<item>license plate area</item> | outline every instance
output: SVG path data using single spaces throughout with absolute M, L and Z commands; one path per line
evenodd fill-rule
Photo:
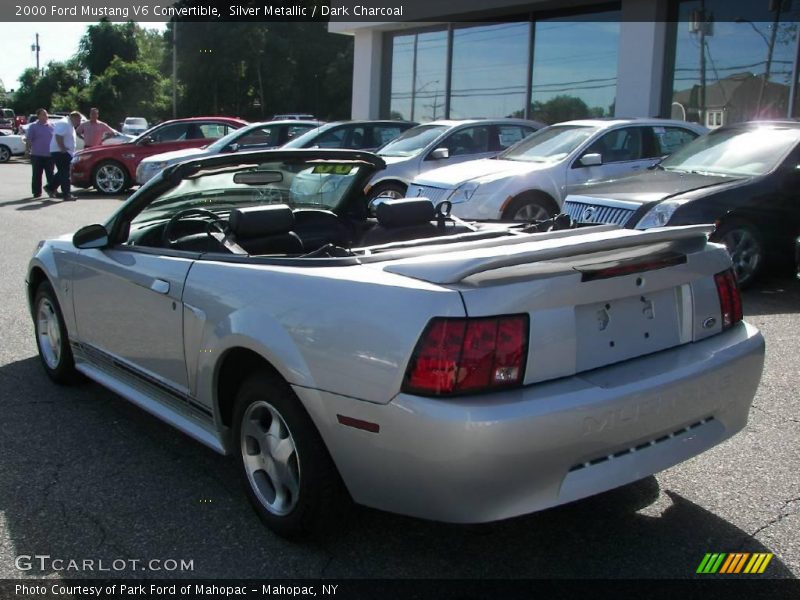
M 579 372 L 618 362 L 676 346 L 681 343 L 681 316 L 682 312 L 680 287 L 602 302 L 576 306 L 577 360 L 576 368 Z

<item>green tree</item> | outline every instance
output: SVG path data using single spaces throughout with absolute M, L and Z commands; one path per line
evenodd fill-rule
M 64 63 L 60 62 L 49 62 L 42 76 L 33 68 L 26 69 L 19 79 L 20 85 L 15 96 L 14 107 L 16 112 L 26 114 L 40 107 L 56 110 L 74 110 L 82 106 L 71 102 L 78 102 L 76 93 L 84 88 L 86 84 L 85 77 L 79 63 L 72 59 Z M 69 97 L 69 91 L 72 87 L 77 92 Z
M 554 97 L 545 102 L 533 102 L 531 109 L 531 119 L 551 124 L 574 119 L 586 118 L 590 116 L 590 112 L 589 108 L 583 100 L 577 97 L 563 94 Z
M 96 77 L 102 75 L 116 57 L 128 62 L 135 62 L 138 58 L 139 48 L 136 37 L 136 25 L 132 21 L 122 24 L 112 24 L 107 19 L 103 19 L 96 25 L 90 25 L 81 40 L 77 57 L 88 71 L 91 77 Z
M 120 57 L 116 57 L 100 76 L 95 78 L 90 85 L 87 96 L 93 106 L 101 108 L 104 119 L 112 124 L 120 122 L 128 115 L 142 116 L 150 120 L 161 117 L 168 109 L 169 100 L 166 94 L 165 81 L 159 72 L 149 65 L 124 61 Z

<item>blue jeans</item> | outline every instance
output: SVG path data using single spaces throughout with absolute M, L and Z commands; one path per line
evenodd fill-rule
M 54 185 L 56 189 L 60 186 L 62 193 L 62 197 L 67 197 L 71 195 L 70 178 L 70 171 L 71 155 L 66 152 L 52 152 L 51 154 L 56 170 L 54 181 Z

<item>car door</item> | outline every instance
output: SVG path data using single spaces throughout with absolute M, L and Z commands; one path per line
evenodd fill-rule
M 175 256 L 166 256 L 134 247 L 116 246 L 111 248 L 81 250 L 75 261 L 73 288 L 76 324 L 79 338 L 99 360 L 115 361 L 116 366 L 150 380 L 154 379 L 176 391 L 186 394 L 188 387 L 183 342 L 183 317 L 182 296 L 184 283 L 194 260 Z
M 567 195 L 575 186 L 620 177 L 647 168 L 659 160 L 658 152 L 652 129 L 648 126 L 629 126 L 612 129 L 590 142 L 580 151 L 567 169 L 566 177 Z M 582 157 L 592 154 L 600 154 L 601 164 L 586 166 L 581 161 Z
M 423 160 L 421 168 L 422 171 L 482 158 L 487 158 L 497 154 L 497 150 L 492 149 L 492 141 L 493 125 L 489 124 L 461 127 L 449 133 L 429 151 Z M 438 148 L 447 148 L 449 157 L 436 159 L 432 155 L 432 151 Z

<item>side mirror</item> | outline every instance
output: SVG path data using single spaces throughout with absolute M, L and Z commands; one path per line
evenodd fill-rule
M 73 236 L 72 242 L 75 247 L 79 249 L 94 249 L 107 247 L 109 244 L 109 233 L 103 225 L 95 224 L 83 227 L 77 231 Z
M 142 145 L 149 145 L 155 142 L 151 136 L 147 136 L 142 139 L 138 142 Z
M 602 155 L 599 153 L 589 153 L 591 154 L 586 154 L 580 158 L 580 164 L 583 166 L 598 166 L 603 164 L 602 159 Z
M 445 159 L 449 158 L 449 149 L 445 147 L 440 147 L 435 149 L 430 153 L 429 158 L 431 160 L 438 160 Z
M 225 150 L 232 153 L 238 152 L 241 146 L 237 143 L 235 142 L 228 145 Z

